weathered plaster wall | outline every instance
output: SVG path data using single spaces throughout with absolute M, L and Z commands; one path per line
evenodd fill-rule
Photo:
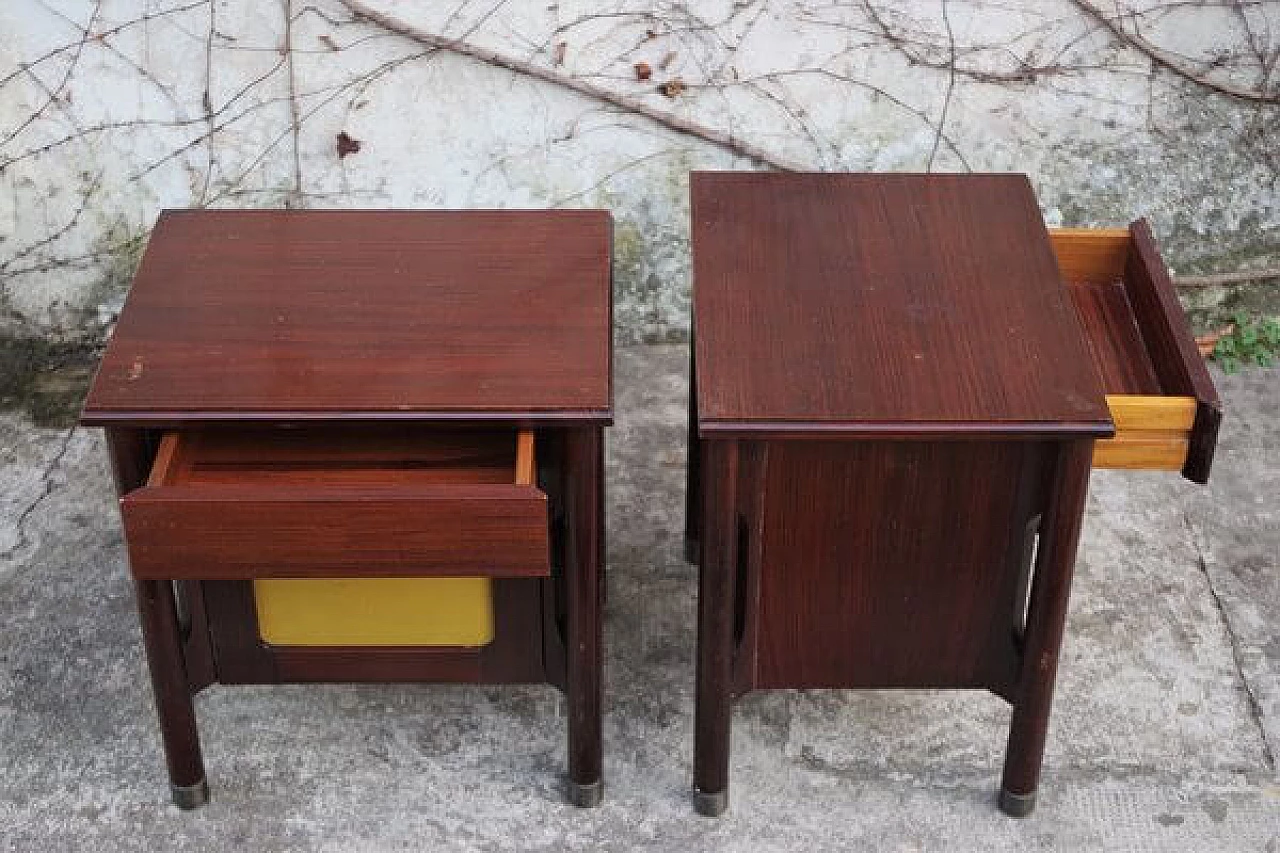
M 8 0 L 0 5 L 0 305 L 9 334 L 96 335 L 118 305 L 156 212 L 174 206 L 503 207 L 608 206 L 616 215 L 617 319 L 621 340 L 668 340 L 686 335 L 688 315 L 687 170 L 794 166 L 827 170 L 1017 170 L 1031 174 L 1050 223 L 1117 223 L 1149 215 L 1177 272 L 1274 265 L 1280 255 L 1279 102 L 1280 3 L 1045 0 L 868 0 L 844 3 L 795 0 L 549 2 L 362 0 Z M 494 52 L 506 68 L 465 55 L 473 47 Z M 360 144 L 340 157 L 339 133 Z M 432 43 L 433 35 L 462 39 L 465 47 Z M 650 65 L 650 79 L 637 79 L 640 61 Z

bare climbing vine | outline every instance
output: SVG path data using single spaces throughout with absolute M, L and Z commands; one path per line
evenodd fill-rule
M 529 183 L 528 162 L 560 151 L 600 151 L 602 138 L 639 140 L 625 155 L 602 156 L 573 183 L 540 190 L 545 204 L 589 203 L 662 163 L 737 162 L 767 169 L 969 169 L 1019 161 L 992 157 L 993 121 L 1032 134 L 1017 105 L 1046 97 L 1084 105 L 1077 120 L 1124 124 L 1167 147 L 1177 146 L 1190 121 L 1220 125 L 1220 143 L 1274 191 L 1280 171 L 1275 135 L 1280 108 L 1280 3 L 1275 0 L 935 0 L 738 0 L 714 17 L 678 0 L 602 3 L 591 13 L 569 16 L 554 3 L 532 7 L 501 0 L 459 0 L 449 8 L 368 0 L 276 0 L 276 4 L 198 0 L 83 2 L 77 14 L 42 0 L 21 0 L 33 23 L 0 70 L 0 263 L 0 311 L 12 321 L 31 315 L 34 290 L 97 276 L 123 256 L 133 257 L 157 206 L 386 204 L 413 163 L 370 168 L 383 143 L 374 127 L 355 132 L 362 116 L 389 98 L 409 105 L 394 120 L 412 126 L 415 110 L 476 82 L 440 77 L 441 58 L 497 69 L 530 90 L 474 92 L 473 98 L 578 98 L 575 116 L 527 144 L 496 140 L 460 203 L 503 202 L 483 189 Z M 1226 285 L 1277 276 L 1276 252 L 1263 250 L 1184 280 L 1190 286 Z M 134 105 L 97 81 L 127 81 Z M 428 78 L 434 88 L 405 92 Z M 451 203 L 425 195 L 416 204 Z

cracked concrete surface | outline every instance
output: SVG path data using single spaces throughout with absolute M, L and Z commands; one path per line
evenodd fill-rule
M 198 813 L 180 813 L 170 805 L 102 441 L 96 432 L 39 430 L 13 416 L 0 423 L 0 850 L 404 849 L 963 850 L 1280 851 L 1280 786 L 1274 762 L 1280 740 L 1280 419 L 1280 370 L 1217 378 L 1228 409 L 1212 484 L 1198 488 L 1171 474 L 1096 471 L 1093 480 L 1038 809 L 1027 821 L 1006 819 L 993 806 L 1009 712 L 1001 701 L 982 693 L 785 691 L 754 694 L 735 713 L 732 811 L 719 821 L 694 816 L 687 798 L 691 756 L 696 572 L 681 559 L 686 348 L 621 349 L 617 356 L 618 421 L 610 436 L 606 711 L 606 802 L 591 812 L 563 804 L 564 705 L 553 689 L 401 685 L 213 687 L 197 701 L 214 801 Z

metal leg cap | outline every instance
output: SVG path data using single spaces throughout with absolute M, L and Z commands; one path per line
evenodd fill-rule
M 1034 810 L 1038 793 L 1034 791 L 1024 794 L 1016 794 L 1002 788 L 999 797 L 999 809 L 1007 815 L 1019 818 L 1027 816 Z
M 698 814 L 708 817 L 719 817 L 727 810 L 728 802 L 728 789 L 709 793 L 694 789 L 693 794 L 694 807 Z
M 569 780 L 568 785 L 568 796 L 571 803 L 580 808 L 594 808 L 602 802 L 603 796 L 603 780 L 598 780 L 591 783 L 580 783 Z
M 171 793 L 174 804 L 179 808 L 185 810 L 190 810 L 198 808 L 209 801 L 209 789 L 207 780 L 203 779 L 194 785 L 185 786 L 171 785 Z

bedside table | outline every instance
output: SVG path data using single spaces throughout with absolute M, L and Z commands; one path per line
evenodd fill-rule
M 211 684 L 347 681 L 548 682 L 567 692 L 570 799 L 587 807 L 601 798 L 601 604 L 603 585 L 603 429 L 612 422 L 610 216 L 601 211 L 167 211 L 160 217 L 84 408 L 81 423 L 106 429 L 175 803 L 194 808 L 209 796 L 191 697 Z
M 1047 232 L 1028 180 L 1017 175 L 883 175 L 699 173 L 692 178 L 694 333 L 686 553 L 701 565 L 694 791 L 697 810 L 713 816 L 727 808 L 732 700 L 750 690 L 776 688 L 973 688 L 991 690 L 1014 706 L 999 805 L 1009 814 L 1026 815 L 1034 805 L 1091 466 L 1181 470 L 1198 483 L 1207 478 L 1221 413 L 1218 399 L 1145 222 L 1124 230 Z

